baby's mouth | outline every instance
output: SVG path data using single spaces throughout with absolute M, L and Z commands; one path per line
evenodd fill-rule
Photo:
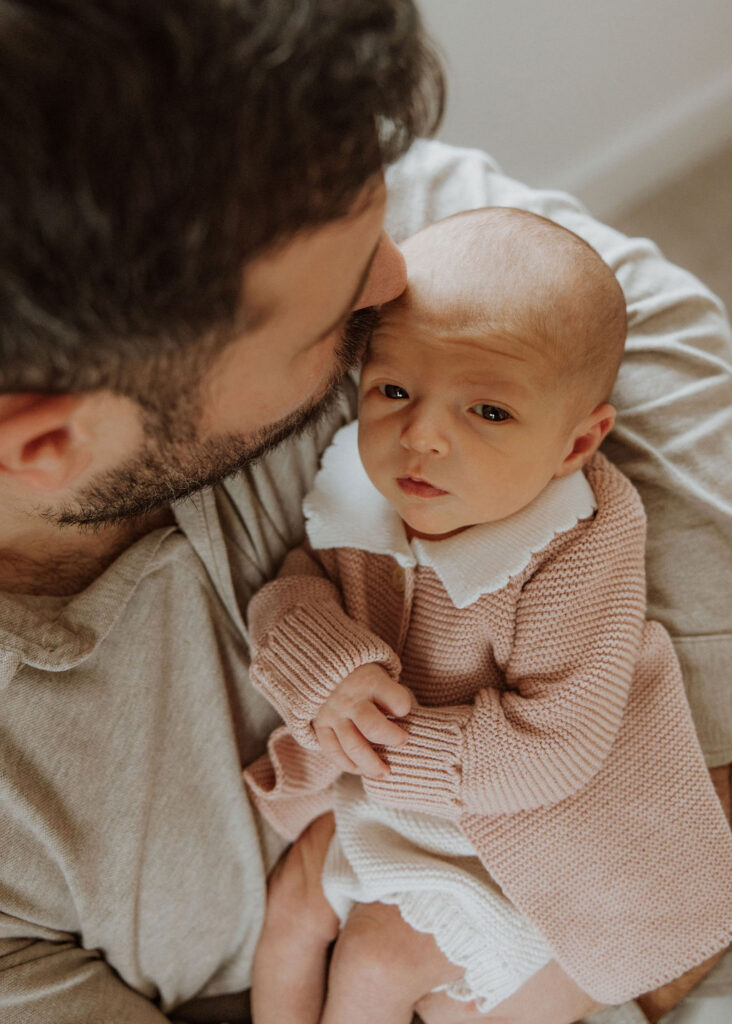
M 447 494 L 448 492 L 435 487 L 427 481 L 414 477 L 399 477 L 397 481 L 399 488 L 408 496 L 412 496 L 422 498 L 428 498 L 440 496 Z

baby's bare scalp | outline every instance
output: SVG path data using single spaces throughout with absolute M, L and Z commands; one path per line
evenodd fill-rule
M 394 313 L 428 316 L 433 324 L 458 332 L 465 328 L 516 336 L 547 355 L 562 383 L 586 398 L 590 408 L 609 398 L 622 356 L 627 330 L 627 318 L 623 292 L 612 270 L 586 241 L 563 226 L 531 212 L 507 207 L 493 207 L 459 213 L 432 225 L 408 239 L 403 246 L 409 277 L 408 289 L 394 305 Z

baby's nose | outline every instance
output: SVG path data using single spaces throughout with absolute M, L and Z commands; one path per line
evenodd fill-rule
M 427 416 L 419 415 L 411 419 L 402 432 L 401 441 L 403 447 L 410 449 L 420 454 L 431 454 L 436 455 L 445 454 L 448 449 L 448 441 L 446 432 L 439 428 L 438 424 Z

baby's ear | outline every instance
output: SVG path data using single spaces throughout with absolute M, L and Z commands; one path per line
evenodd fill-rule
M 554 477 L 564 477 L 582 468 L 594 454 L 614 425 L 616 414 L 615 408 L 606 402 L 595 408 L 593 412 L 578 424 L 571 436 L 564 457 Z

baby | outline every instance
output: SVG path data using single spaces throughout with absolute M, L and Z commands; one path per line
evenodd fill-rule
M 658 624 L 645 622 L 644 517 L 639 498 L 627 480 L 596 451 L 615 421 L 609 399 L 623 350 L 627 320 L 622 293 L 611 271 L 583 240 L 547 220 L 522 211 L 498 208 L 458 215 L 420 232 L 404 245 L 410 284 L 404 296 L 384 308 L 361 375 L 359 418 L 335 437 L 305 504 L 308 544 L 288 555 L 279 577 L 249 605 L 253 680 L 287 723 L 270 741 L 269 754 L 245 773 L 251 794 L 276 827 L 292 838 L 321 811 L 334 806 L 336 827 L 322 876 L 324 893 L 343 926 L 332 961 L 324 1007 L 326 931 L 313 943 L 292 928 L 266 928 L 255 970 L 255 1021 L 409 1023 L 415 1002 L 432 987 L 487 1012 L 513 995 L 534 974 L 555 961 L 598 1003 L 622 1002 L 673 978 L 726 945 L 732 937 L 732 841 L 698 747 L 669 637 Z M 355 907 L 386 906 L 365 954 L 381 980 L 372 1002 L 356 1006 L 359 958 L 347 955 Z M 308 1006 L 294 1006 L 287 973 L 320 977 Z M 434 973 L 416 970 L 427 940 L 435 948 Z

